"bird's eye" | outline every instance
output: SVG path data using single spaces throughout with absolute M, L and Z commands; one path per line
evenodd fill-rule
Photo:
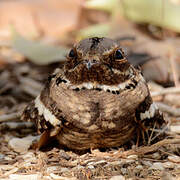
M 69 53 L 69 57 L 74 58 L 76 55 L 75 51 L 72 49 L 71 49 Z
M 124 58 L 123 55 L 122 51 L 119 49 L 117 51 L 116 49 L 115 55 L 115 59 L 123 59 Z

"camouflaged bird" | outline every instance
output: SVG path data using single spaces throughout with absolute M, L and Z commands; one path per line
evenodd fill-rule
M 42 133 L 38 147 L 44 146 L 51 137 L 55 137 L 61 144 L 71 149 L 79 150 L 83 150 L 91 148 L 110 147 L 120 146 L 136 136 L 144 137 L 149 136 L 153 128 L 160 128 L 164 122 L 163 115 L 159 111 L 157 107 L 153 102 L 147 85 L 140 71 L 134 68 L 127 60 L 120 46 L 114 41 L 108 38 L 101 38 L 96 37 L 85 39 L 74 45 L 68 56 L 63 69 L 57 69 L 48 79 L 48 81 L 40 94 L 24 111 L 21 119 L 35 121 L 38 131 Z

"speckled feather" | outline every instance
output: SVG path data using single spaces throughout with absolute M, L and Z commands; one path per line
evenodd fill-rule
M 165 123 L 162 115 L 153 103 L 146 83 L 139 70 L 130 65 L 118 44 L 112 40 L 107 38 L 95 38 L 97 37 L 83 40 L 76 44 L 70 52 L 63 70 L 56 70 L 54 74 L 49 77 L 49 80 L 39 96 L 25 110 L 22 117 L 25 120 L 29 119 L 35 122 L 40 132 L 48 132 L 50 137 L 56 137 L 59 143 L 72 149 L 82 150 L 90 148 L 109 147 L 119 146 L 125 143 L 137 133 L 137 129 L 144 127 L 148 130 L 156 123 L 157 127 L 160 127 Z

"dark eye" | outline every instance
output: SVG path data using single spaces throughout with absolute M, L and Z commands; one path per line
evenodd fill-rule
M 115 55 L 115 59 L 123 59 L 124 58 L 122 53 L 120 49 L 118 49 L 117 51 L 116 49 Z
M 74 58 L 76 55 L 75 51 L 72 49 L 71 49 L 69 53 L 69 57 Z

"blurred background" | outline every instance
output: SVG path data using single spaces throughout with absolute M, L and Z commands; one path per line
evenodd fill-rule
M 26 105 L 39 94 L 48 76 L 57 66 L 62 67 L 66 59 L 65 57 L 73 44 L 84 38 L 95 36 L 103 37 L 104 36 L 109 37 L 119 42 L 130 62 L 136 67 L 141 69 L 148 83 L 153 99 L 169 119 L 171 132 L 174 133 L 180 133 L 180 89 L 179 85 L 180 75 L 180 0 L 0 0 L 0 128 L 1 132 L 0 147 L 4 148 L 0 154 L 0 160 L 3 153 L 9 154 L 8 150 L 9 146 L 16 152 L 24 151 L 9 141 L 13 137 L 23 137 L 33 131 L 33 126 L 19 125 L 14 126 L 7 124 L 10 122 L 20 122 L 20 116 L 21 112 Z M 177 149 L 173 151 L 171 146 L 169 153 L 177 153 Z M 13 164 L 14 153 L 11 162 Z M 3 161 L 7 164 L 11 161 Z M 28 149 L 30 146 L 22 148 Z M 0 170 L 0 176 L 3 171 Z

